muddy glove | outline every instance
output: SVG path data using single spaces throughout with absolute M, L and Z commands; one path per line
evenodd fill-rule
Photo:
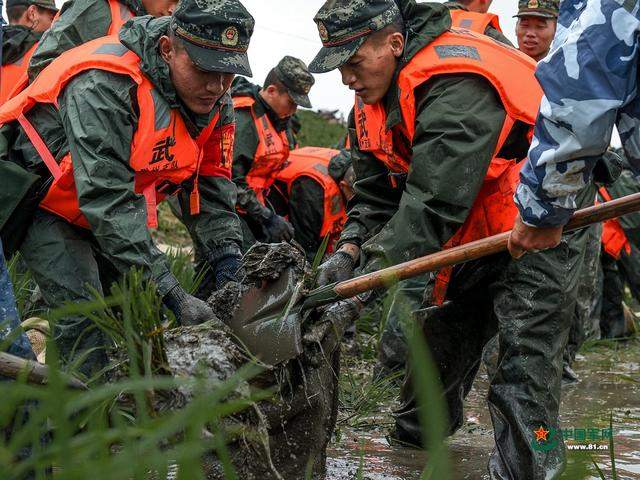
M 323 286 L 343 281 L 352 277 L 355 263 L 351 255 L 342 251 L 338 251 L 332 255 L 329 259 L 320 265 L 318 269 L 318 273 L 317 282 L 318 286 Z
M 288 241 L 293 238 L 294 230 L 292 225 L 284 218 L 274 213 L 272 216 L 265 220 L 263 224 L 263 228 L 265 232 L 266 239 L 268 243 L 279 243 L 283 241 Z
M 241 257 L 238 255 L 229 255 L 218 260 L 213 269 L 215 273 L 215 289 L 219 290 L 225 286 L 229 282 L 237 282 L 241 268 Z
M 179 325 L 196 325 L 213 319 L 215 315 L 207 303 L 189 294 L 178 284 L 163 297 L 163 302 L 174 314 Z

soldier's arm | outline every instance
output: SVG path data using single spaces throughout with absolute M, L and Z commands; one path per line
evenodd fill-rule
M 588 6 L 580 20 L 566 32 L 564 43 L 555 46 L 552 55 L 539 64 L 536 75 L 545 93 L 542 103 L 528 160 L 521 173 L 521 183 L 515 196 L 524 223 L 536 227 L 555 227 L 565 225 L 576 208 L 576 195 L 590 182 L 593 168 L 609 144 L 613 128 L 622 108 L 635 99 L 637 86 L 638 42 L 638 22 L 640 14 L 633 15 L 617 2 L 610 1 Z M 637 143 L 638 119 L 622 114 L 619 120 L 620 132 L 630 163 L 636 170 L 640 170 L 640 148 Z M 595 6 L 602 9 L 595 15 L 588 10 Z
M 336 247 L 338 248 L 345 244 L 361 245 L 372 235 L 378 232 L 397 210 L 400 198 L 401 190 L 392 186 L 386 167 L 370 153 L 359 150 L 353 114 L 353 110 L 349 116 L 348 124 L 351 148 L 351 157 L 356 179 L 354 187 L 354 196 L 347 206 L 348 217 Z
M 237 188 L 237 207 L 246 212 L 248 216 L 258 221 L 265 220 L 268 216 L 268 212 L 265 208 L 258 200 L 254 190 L 250 188 L 246 180 L 247 175 L 251 169 L 259 142 L 257 132 L 250 112 L 245 109 L 239 109 L 235 111 L 236 121 L 236 130 L 234 144 L 234 156 L 232 170 L 232 179 Z
M 134 172 L 129 164 L 131 142 L 138 123 L 131 103 L 136 94 L 134 82 L 128 77 L 97 70 L 91 70 L 74 78 L 59 97 L 60 113 L 73 161 L 75 183 L 77 188 L 80 209 L 85 216 L 102 252 L 120 272 L 124 273 L 133 267 L 139 268 L 147 278 L 155 281 L 162 297 L 178 283 L 169 270 L 164 254 L 155 246 L 147 226 L 147 210 L 145 197 L 134 192 Z
M 111 15 L 108 3 L 104 0 L 70 0 L 63 4 L 60 17 L 52 24 L 51 28 L 44 33 L 36 50 L 30 61 L 28 70 L 29 82 L 33 80 L 47 65 L 65 51 L 107 34 L 111 21 Z
M 225 158 L 221 165 L 217 164 L 218 156 L 222 151 L 219 137 L 213 135 L 211 145 L 205 145 L 205 154 L 199 179 L 200 203 L 200 214 L 191 216 L 190 211 L 189 195 L 186 191 L 180 195 L 182 221 L 189 230 L 194 241 L 198 243 L 210 263 L 214 264 L 222 258 L 229 256 L 241 256 L 242 233 L 239 218 L 235 212 L 236 198 L 236 187 L 231 180 L 230 166 L 233 158 Z M 222 106 L 218 127 L 223 130 L 226 126 L 229 139 L 232 143 L 230 127 L 234 125 L 233 109 L 229 98 Z M 221 154 L 232 156 L 230 150 Z M 209 163 L 208 154 L 212 157 Z
M 413 155 L 405 186 L 397 211 L 377 235 L 370 239 L 362 248 L 367 260 L 366 270 L 373 270 L 439 251 L 442 247 L 464 223 L 481 187 L 493 154 L 506 115 L 503 107 L 493 88 L 482 78 L 472 75 L 439 76 L 416 90 L 416 129 L 413 144 Z

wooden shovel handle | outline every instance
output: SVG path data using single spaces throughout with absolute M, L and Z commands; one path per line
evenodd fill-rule
M 437 271 L 445 267 L 474 260 L 505 251 L 507 247 L 510 231 L 502 233 L 445 250 L 351 279 L 337 284 L 333 290 L 344 299 L 375 289 L 384 287 L 404 279 L 415 277 L 428 272 Z M 604 221 L 635 212 L 640 210 L 640 192 L 607 202 L 576 211 L 564 231 L 570 231 L 582 228 Z
M 21 358 L 5 352 L 0 352 L 0 374 L 15 379 L 19 377 L 23 372 L 26 376 L 26 380 L 30 383 L 37 384 L 45 384 L 49 379 L 49 370 L 48 366 L 34 361 Z M 68 375 L 63 375 L 63 379 L 68 387 L 75 389 L 84 390 L 88 389 L 87 385 L 76 378 Z

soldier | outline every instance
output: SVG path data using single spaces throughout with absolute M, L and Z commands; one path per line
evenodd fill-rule
M 28 74 L 29 82 L 33 80 L 47 65 L 65 51 L 102 36 L 116 34 L 124 23 L 134 16 L 151 15 L 156 17 L 170 15 L 177 4 L 177 0 L 69 0 L 64 3 L 59 16 L 54 23 L 49 31 L 43 38 L 33 55 L 29 63 Z
M 576 0 L 564 0 L 561 5 L 558 33 L 550 56 L 539 64 L 537 75 L 545 94 L 529 157 L 521 173 L 521 182 L 515 198 L 520 213 L 510 238 L 509 248 L 513 257 L 519 257 L 528 251 L 552 248 L 560 242 L 563 228 L 577 207 L 576 199 L 589 183 L 597 160 L 608 149 L 614 125 L 618 126 L 626 159 L 634 173 L 640 172 L 640 149 L 637 140 L 640 122 L 637 75 L 640 14 L 634 2 L 621 3 L 611 0 L 600 2 L 580 2 Z
M 633 324 L 629 320 L 633 318 L 631 311 L 624 303 L 624 285 L 628 285 L 631 293 L 636 300 L 640 299 L 640 267 L 638 269 L 640 249 L 640 213 L 635 213 L 605 222 L 602 243 L 603 247 L 601 261 L 603 273 L 603 280 L 598 294 L 602 294 L 602 308 L 599 325 L 602 338 L 621 338 L 629 335 L 626 324 Z M 598 194 L 601 201 L 607 201 L 640 192 L 640 184 L 624 161 L 626 167 L 616 182 L 611 185 L 601 186 L 598 190 Z
M 408 0 L 400 2 L 402 13 L 393 0 L 357 2 L 330 0 L 315 17 L 324 47 L 309 67 L 314 73 L 340 69 L 343 82 L 356 92 L 355 107 L 349 121 L 353 163 L 356 174 L 355 192 L 336 253 L 319 268 L 319 283 L 326 284 L 351 276 L 357 263 L 364 273 L 509 229 L 517 212 L 511 196 L 517 185 L 519 161 L 525 157 L 541 94 L 534 76 L 535 64 L 528 57 L 487 37 L 462 30 L 450 31 L 450 17 L 445 6 Z M 561 358 L 576 300 L 565 293 L 576 288 L 583 251 L 568 235 L 561 246 L 544 254 L 528 255 L 516 263 L 504 254 L 439 272 L 432 292 L 425 292 L 429 304 L 441 305 L 446 297 L 449 302 L 423 318 L 422 329 L 440 375 L 449 414 L 449 434 L 463 424 L 463 400 L 477 372 L 483 345 L 498 330 L 500 347 L 498 370 L 491 382 L 488 400 L 497 444 L 488 467 L 493 478 L 558 478 L 564 466 L 564 450 L 537 448 L 534 429 L 559 429 L 558 418 Z M 397 411 L 394 438 L 417 446 L 422 443 L 415 398 L 408 378 L 402 390 L 402 407 Z
M 376 377 L 382 378 L 404 368 L 407 351 L 407 346 L 402 324 L 403 312 L 407 307 L 411 310 L 418 309 L 422 301 L 422 294 L 428 282 L 426 275 L 400 282 L 390 301 L 390 306 L 384 322 L 384 329 L 381 336 L 376 371 Z M 453 26 L 472 30 L 486 35 L 507 45 L 512 46 L 511 42 L 506 38 L 502 32 L 497 15 L 486 13 L 493 1 L 482 1 L 464 0 L 443 3 L 449 8 Z
M 7 16 L 9 20 L 9 26 L 3 26 L 2 39 L 2 66 L 0 70 L 0 105 L 5 102 L 20 78 L 24 76 L 30 59 L 43 33 L 50 27 L 57 10 L 53 0 L 7 0 Z
M 90 288 L 107 295 L 110 284 L 134 267 L 141 270 L 145 278 L 154 282 L 163 301 L 181 324 L 194 324 L 213 318 L 208 304 L 187 294 L 170 271 L 165 257 L 153 243 L 149 229 L 157 225 L 156 203 L 182 190 L 183 219 L 221 284 L 232 277 L 240 259 L 241 230 L 235 210 L 236 192 L 230 179 L 234 128 L 232 104 L 228 91 L 235 74 L 251 75 L 246 52 L 253 29 L 253 18 L 237 0 L 209 3 L 183 0 L 172 17 L 141 17 L 128 23 L 117 36 L 104 37 L 80 46 L 52 62 L 31 85 L 0 110 L 2 145 L 9 145 L 0 151 L 3 160 L 2 189 L 19 189 L 15 179 L 22 179 L 23 195 L 4 205 L 0 219 L 13 214 L 25 216 L 30 206 L 20 203 L 32 183 L 44 193 L 35 197 L 38 207 L 25 225 L 26 229 L 20 250 L 42 292 L 45 302 L 52 307 L 93 298 Z M 54 326 L 54 337 L 66 362 L 87 349 L 105 346 L 103 337 L 85 317 L 66 317 Z M 81 368 L 87 375 L 104 365 L 105 353 L 100 349 L 89 354 Z M 55 104 L 55 116 L 41 108 Z M 11 231 L 14 238 L 20 233 L 16 225 Z
M 277 213 L 287 217 L 294 228 L 294 239 L 304 248 L 309 260 L 313 260 L 325 237 L 329 237 L 326 253 L 332 252 L 335 242 L 339 236 L 346 218 L 345 205 L 352 196 L 352 189 L 354 174 L 351 166 L 350 153 L 346 150 L 339 151 L 326 148 L 306 147 L 301 149 L 291 151 L 287 166 L 279 172 L 269 195 L 268 200 Z
M 236 115 L 236 140 L 234 146 L 233 180 L 238 188 L 238 209 L 243 226 L 244 242 L 244 249 L 249 248 L 256 240 L 276 243 L 290 240 L 294 233 L 293 228 L 289 222 L 266 205 L 265 198 L 279 171 L 285 166 L 294 136 L 290 131 L 290 120 L 299 106 L 312 108 L 308 95 L 315 80 L 301 60 L 286 55 L 268 74 L 262 88 L 241 78 L 237 79 L 232 87 L 232 93 Z
M 445 2 L 445 6 L 449 7 L 451 14 L 453 27 L 470 29 L 486 35 L 508 45 L 512 46 L 511 42 L 505 37 L 500 26 L 498 15 L 487 13 L 493 0 L 458 0 Z
M 560 0 L 519 0 L 519 7 L 517 15 L 516 34 L 519 49 L 536 61 L 539 61 L 547 55 L 549 51 L 556 32 L 557 19 L 558 17 Z

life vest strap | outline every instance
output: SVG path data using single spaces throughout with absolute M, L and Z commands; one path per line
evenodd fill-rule
M 58 180 L 62 174 L 60 167 L 43 140 L 37 131 L 22 112 L 17 119 L 32 144 L 42 159 L 55 180 Z
M 152 182 L 143 189 L 143 195 L 146 199 L 147 211 L 147 224 L 149 228 L 158 228 L 157 201 L 156 182 Z

